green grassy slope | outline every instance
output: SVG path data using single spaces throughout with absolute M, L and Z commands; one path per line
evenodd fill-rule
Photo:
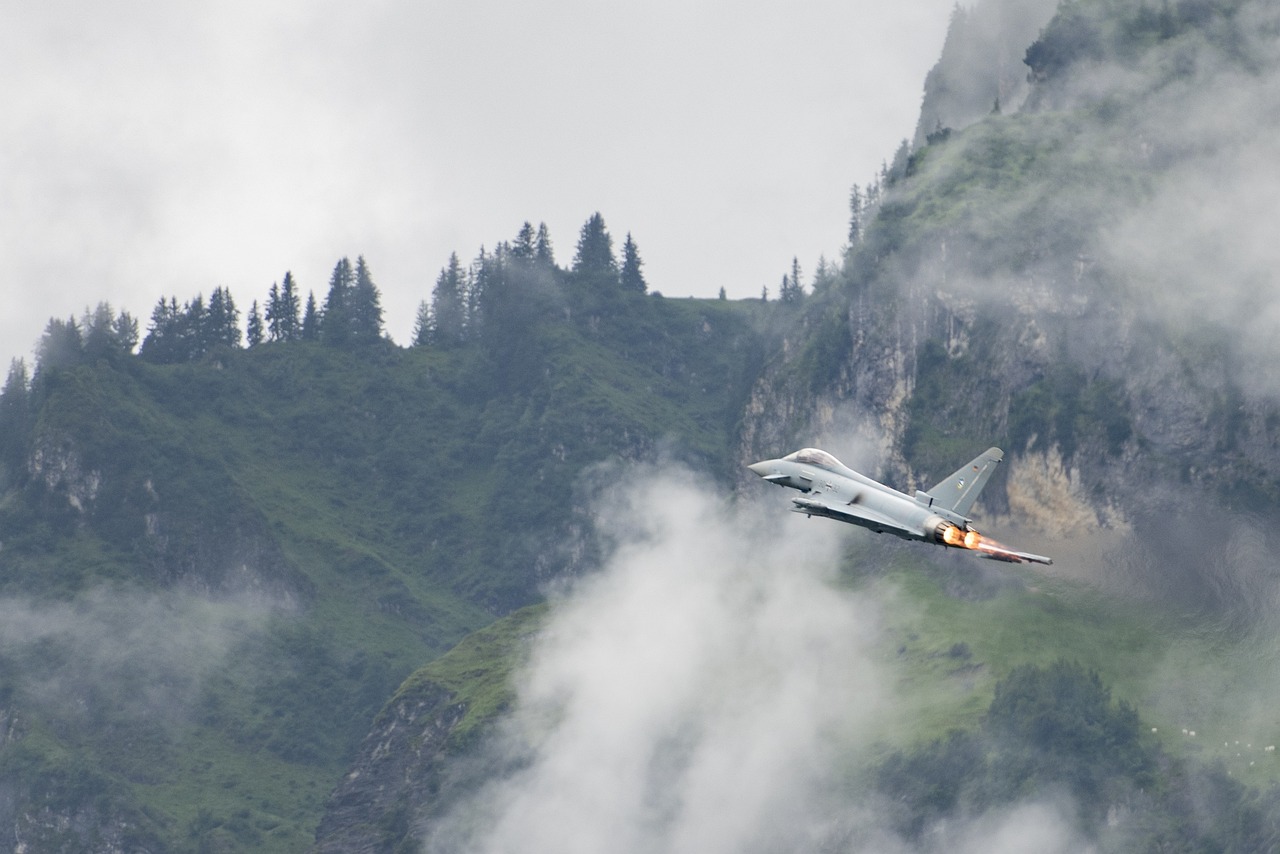
M 758 304 L 637 297 L 594 323 L 541 322 L 528 330 L 526 384 L 507 389 L 504 368 L 479 343 L 448 350 L 378 346 L 354 353 L 302 342 L 220 352 L 197 364 L 158 366 L 136 360 L 71 367 L 41 379 L 31 451 L 45 466 L 0 501 L 0 592 L 36 612 L 69 603 L 93 617 L 94 597 L 108 595 L 124 612 L 141 600 L 195 613 L 199 631 L 217 632 L 217 660 L 181 677 L 185 693 L 162 713 L 112 709 L 111 691 L 84 689 L 86 708 L 76 712 L 48 702 L 24 665 L 43 643 L 76 648 L 76 628 L 42 641 L 11 633 L 0 640 L 0 696 L 23 725 L 13 748 L 0 748 L 0 772 L 36 803 L 52 778 L 88 768 L 94 786 L 52 798 L 51 808 L 82 811 L 98 797 L 169 847 L 224 846 L 231 850 L 296 851 L 309 846 L 323 804 L 378 710 L 408 674 L 505 612 L 537 600 L 541 583 L 576 567 L 572 532 L 589 521 L 575 504 L 574 483 L 591 466 L 612 458 L 670 453 L 723 476 L 758 344 Z M 50 679 L 68 677 L 56 659 L 43 671 Z M 203 618 L 200 601 L 226 610 Z M 145 673 L 137 672 L 136 688 L 149 691 Z
M 914 562 L 859 583 L 887 605 L 884 659 L 895 679 L 902 709 L 885 738 L 890 745 L 918 744 L 944 736 L 950 728 L 976 728 L 990 702 L 995 683 L 1021 664 L 1047 665 L 1062 658 L 1097 672 L 1116 697 L 1132 704 L 1168 753 L 1209 763 L 1220 762 L 1238 779 L 1259 786 L 1280 782 L 1280 758 L 1264 749 L 1280 740 L 1280 730 L 1267 710 L 1274 707 L 1274 685 L 1258 674 L 1275 671 L 1278 651 L 1258 634 L 1227 629 L 1203 615 L 1190 615 L 1125 597 L 1110 596 L 1095 587 L 1021 569 L 1002 569 L 1006 581 L 977 595 L 948 593 L 956 580 Z

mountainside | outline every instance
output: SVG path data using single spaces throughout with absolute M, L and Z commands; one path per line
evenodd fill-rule
M 18 464 L 6 467 L 0 513 L 0 587 L 5 618 L 0 643 L 5 748 L 0 754 L 0 829 L 30 850 L 300 850 L 309 844 L 324 801 L 376 712 L 410 671 L 502 614 L 538 599 L 548 580 L 579 571 L 593 551 L 576 491 L 583 476 L 603 461 L 668 454 L 723 478 L 731 462 L 728 450 L 767 319 L 758 305 L 637 295 L 575 318 L 541 316 L 523 324 L 520 384 L 492 346 L 481 341 L 400 349 L 383 342 L 352 349 L 302 341 L 215 350 L 193 362 L 157 365 L 127 354 L 40 369 L 22 401 L 29 411 Z M 12 417 L 17 393 L 5 395 Z
M 1259 233 L 1266 216 L 1257 194 L 1277 177 L 1266 164 L 1272 144 L 1277 21 L 1262 3 L 1107 3 L 1082 1 L 1064 5 L 1025 54 L 1033 87 L 1017 114 L 993 114 L 917 148 L 887 174 L 887 185 L 837 279 L 808 303 L 803 321 L 752 396 L 741 459 L 853 424 L 875 448 L 870 461 L 906 484 L 927 483 L 989 441 L 1012 452 L 1008 482 L 988 495 L 987 510 L 1062 542 L 1059 551 L 1104 529 L 1127 537 L 1131 582 L 1191 602 L 1254 610 L 1274 601 L 1274 580 L 1258 577 L 1257 566 L 1222 567 L 1213 557 L 1241 539 L 1260 542 L 1244 563 L 1256 563 L 1271 545 L 1271 525 L 1252 515 L 1273 512 L 1280 489 L 1277 389 L 1265 367 L 1274 348 L 1272 242 Z M 1159 556 L 1146 566 L 1144 550 Z
M 379 790 L 360 827 L 328 813 L 319 848 L 379 851 L 426 841 L 428 850 L 503 850 L 517 844 L 590 845 L 607 838 L 615 850 L 700 850 L 698 840 L 739 850 L 818 850 L 844 845 L 900 850 L 1078 850 L 1263 850 L 1276 839 L 1277 798 L 1242 786 L 1274 784 L 1274 621 L 1280 578 L 1272 569 L 1280 482 L 1277 389 L 1266 367 L 1275 348 L 1274 244 L 1264 231 L 1275 206 L 1274 98 L 1280 18 L 1264 3 L 1075 0 L 1050 15 L 1044 4 L 987 2 L 955 14 L 946 50 L 927 83 L 918 135 L 864 194 L 855 187 L 850 246 L 841 266 L 820 276 L 750 393 L 736 455 L 741 464 L 814 443 L 906 490 L 926 486 L 990 443 L 1008 449 L 1006 470 L 988 489 L 978 515 L 993 528 L 1058 558 L 1054 577 L 986 570 L 962 559 L 860 542 L 840 557 L 845 580 L 811 579 L 829 598 L 874 603 L 877 644 L 846 646 L 843 667 L 881 669 L 881 679 L 844 698 L 845 712 L 826 711 L 841 679 L 813 698 L 774 672 L 768 651 L 742 662 L 722 652 L 719 617 L 751 624 L 755 611 L 696 599 L 710 567 L 689 557 L 696 543 L 654 521 L 656 545 L 625 540 L 594 581 L 556 603 L 542 638 L 505 655 L 524 661 L 510 710 L 477 748 L 426 735 L 423 703 L 461 715 L 464 705 L 425 669 L 386 709 L 334 805 Z M 627 565 L 671 536 L 684 579 L 668 594 L 678 617 L 659 618 L 627 648 L 627 612 L 609 613 L 606 590 L 647 591 Z M 782 535 L 802 554 L 819 528 L 743 532 L 749 553 L 714 594 L 733 601 L 763 570 L 806 577 L 811 562 L 769 557 Z M 609 669 L 583 660 L 605 652 L 566 639 L 577 633 L 613 651 L 612 670 L 666 668 L 633 710 L 608 701 Z M 776 757 L 750 738 L 720 754 L 719 732 L 766 721 L 772 705 L 800 695 L 811 702 L 754 735 L 790 746 Z M 421 737 L 433 755 L 396 771 L 411 787 L 377 771 L 387 745 Z M 805 670 L 823 659 L 825 637 L 789 665 Z M 783 582 L 770 575 L 756 594 L 768 602 Z M 888 721 L 875 716 L 885 690 L 894 695 Z M 690 601 L 702 604 L 697 623 L 681 620 Z M 739 470 L 740 497 L 759 485 Z M 801 626 L 771 621 L 769 638 Z M 588 721 L 617 718 L 611 735 Z M 680 695 L 691 667 L 701 681 Z M 799 733 L 828 748 L 813 754 Z M 397 735 L 397 720 L 422 721 Z
M 777 301 L 668 299 L 649 292 L 629 236 L 619 264 L 599 213 L 584 225 L 572 268 L 556 266 L 544 228 L 442 270 L 410 348 L 383 339 L 377 291 L 364 259 L 337 264 L 327 300 L 302 310 L 290 276 L 250 318 L 245 349 L 230 293 L 160 302 L 140 348 L 136 322 L 102 308 L 82 325 L 50 321 L 34 377 L 16 366 L 0 397 L 0 832 L 18 850 L 152 851 L 859 850 L 1269 850 L 1280 837 L 1275 551 L 1280 492 L 1280 389 L 1274 376 L 1276 297 L 1280 15 L 1264 1 L 986 0 L 954 13 L 944 52 L 928 77 L 916 139 L 852 199 L 849 247 L 805 289 L 796 264 Z M 1007 455 L 974 514 L 985 532 L 1056 559 L 1046 574 L 785 513 L 787 501 L 741 466 L 811 444 L 910 493 L 994 444 Z

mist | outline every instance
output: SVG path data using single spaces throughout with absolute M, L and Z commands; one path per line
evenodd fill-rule
M 596 505 L 598 530 L 608 532 L 611 544 L 601 570 L 553 594 L 552 613 L 517 681 L 519 695 L 513 710 L 459 777 L 486 781 L 470 788 L 455 779 L 452 789 L 462 792 L 443 815 L 423 828 L 427 851 L 695 852 L 818 851 L 835 844 L 885 852 L 914 850 L 884 827 L 866 776 L 888 723 L 901 710 L 882 620 L 885 600 L 837 582 L 849 529 L 784 512 L 777 502 L 728 502 L 708 492 L 692 471 L 665 466 L 615 469 Z M 973 823 L 958 821 L 932 838 L 968 850 L 1059 850 L 1072 833 L 1055 808 L 1029 805 Z
M 259 635 L 271 614 L 281 611 L 280 603 L 245 597 L 211 600 L 186 592 L 140 593 L 102 587 L 87 592 L 71 602 L 46 602 L 13 598 L 0 600 L 0 666 L 5 667 L 3 686 L 7 694 L 16 692 L 53 717 L 124 718 L 169 728 L 189 722 L 205 678 L 225 663 L 234 649 Z

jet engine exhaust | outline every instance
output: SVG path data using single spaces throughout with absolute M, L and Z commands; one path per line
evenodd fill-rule
M 948 546 L 996 554 L 1011 551 L 995 541 L 990 539 L 973 529 L 963 529 L 949 522 L 942 522 L 935 530 L 934 537 L 936 541 Z

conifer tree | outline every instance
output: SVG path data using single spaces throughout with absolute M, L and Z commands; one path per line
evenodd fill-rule
M 335 346 L 346 346 L 351 342 L 352 313 L 352 293 L 354 285 L 354 275 L 348 258 L 343 257 L 336 264 L 331 277 L 320 326 L 320 337 L 323 342 Z
M 618 283 L 618 267 L 613 251 L 612 239 L 608 232 L 602 215 L 597 211 L 582 226 L 572 268 L 573 272 L 586 279 L 598 282 Z
M 255 299 L 251 305 L 251 309 L 247 321 L 246 338 L 248 347 L 255 347 L 261 344 L 264 339 L 264 324 L 259 310 L 257 301 Z
M 450 254 L 447 266 L 441 270 L 433 290 L 431 314 L 428 337 L 436 346 L 451 347 L 463 342 L 466 333 L 467 299 L 465 276 L 456 252 Z M 481 259 L 485 257 L 482 248 Z
M 175 351 L 175 361 L 192 360 L 208 350 L 207 342 L 211 339 L 210 326 L 202 293 L 197 293 L 176 315 L 177 320 L 178 340 L 182 343 L 182 347 Z
M 351 293 L 350 330 L 350 338 L 354 344 L 368 344 L 382 340 L 383 324 L 383 313 L 380 304 L 380 295 L 363 256 L 359 256 L 356 265 L 354 286 Z
M 862 219 L 864 207 L 864 199 L 859 185 L 855 183 L 852 188 L 849 201 L 850 213 L 848 240 L 850 247 L 856 246 L 862 238 Z
M 422 300 L 419 304 L 416 312 L 412 346 L 429 346 L 432 342 L 432 331 L 433 321 L 430 306 L 427 300 Z
M 478 339 L 483 331 L 485 302 L 488 297 L 486 293 L 488 288 L 490 267 L 489 256 L 482 245 L 477 258 L 472 262 L 467 275 L 465 291 L 463 297 L 465 325 L 464 334 L 469 339 Z
M 266 331 L 268 339 L 272 341 L 278 341 L 283 339 L 281 317 L 283 312 L 280 289 L 278 283 L 273 283 L 269 292 L 265 311 Z
M 217 346 L 239 347 L 241 342 L 241 333 L 239 325 L 239 312 L 235 305 L 229 290 L 223 287 L 217 287 L 211 295 L 204 323 L 200 325 L 198 317 L 194 318 L 204 334 L 200 335 L 199 349 L 201 353 L 207 352 Z
M 804 293 L 801 278 L 801 272 L 798 258 L 793 257 L 793 262 L 790 276 L 784 275 L 782 280 L 780 292 L 780 301 L 787 304 L 797 304 L 802 301 Z
M 37 346 L 37 374 L 46 373 L 50 370 L 80 363 L 83 358 L 83 340 L 80 327 L 73 316 L 64 321 L 51 318 L 41 339 Z
M 629 231 L 623 246 L 623 263 L 620 275 L 621 286 L 624 291 L 644 294 L 647 290 L 647 284 L 641 271 L 642 263 L 636 246 Z
M 13 359 L 3 388 L 0 392 L 0 476 L 6 471 L 11 474 L 21 470 L 26 450 L 26 440 L 30 427 L 30 409 L 29 382 L 25 360 Z M 4 486 L 4 478 L 0 477 L 0 486 Z
M 278 324 L 280 329 L 280 340 L 289 341 L 299 340 L 301 333 L 299 317 L 300 307 L 300 298 L 296 283 L 291 271 L 286 271 L 282 280 L 279 299 L 280 299 Z
M 139 355 L 148 361 L 161 362 L 176 361 L 174 355 L 178 347 L 178 312 L 175 297 L 168 300 L 162 297 L 153 310 L 148 334 L 142 344 Z
M 114 318 L 110 303 L 100 301 L 92 312 L 86 309 L 81 321 L 84 354 L 90 361 L 109 358 L 116 354 L 118 349 L 115 339 Z
M 535 241 L 535 260 L 539 263 L 551 267 L 555 267 L 554 253 L 546 224 L 543 222 L 539 225 Z
M 536 257 L 535 232 L 530 222 L 525 221 L 517 235 L 510 252 L 514 258 L 530 261 Z
M 835 283 L 838 272 L 837 266 L 827 261 L 824 255 L 820 255 L 817 266 L 815 270 L 812 288 L 814 293 L 827 290 Z
M 727 294 L 725 288 L 722 286 L 719 288 L 718 299 L 722 301 L 727 300 Z
M 114 340 L 118 350 L 126 354 L 132 354 L 139 341 L 139 329 L 137 320 L 128 313 L 122 310 L 113 321 Z
M 513 330 L 507 320 L 511 317 L 514 306 L 508 264 L 509 253 L 502 243 L 491 253 L 486 254 L 483 248 L 474 266 L 471 281 L 468 338 L 491 341 Z
M 316 341 L 320 339 L 322 317 L 315 298 L 313 291 L 309 291 L 305 307 L 300 330 L 300 339 L 307 341 Z

